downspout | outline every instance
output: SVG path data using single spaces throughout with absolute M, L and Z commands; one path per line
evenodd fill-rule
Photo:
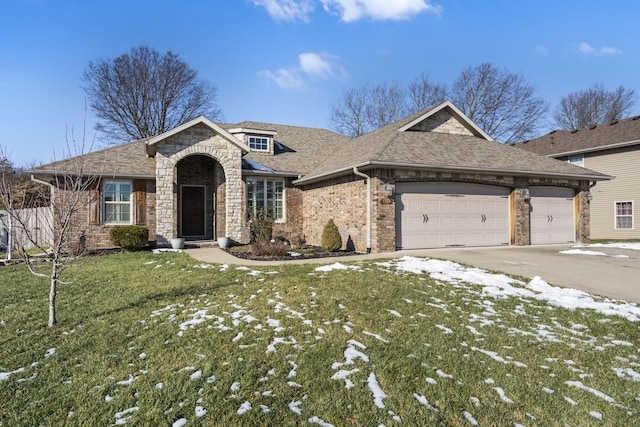
M 366 243 L 367 247 L 366 249 L 366 253 L 371 253 L 371 191 L 371 177 L 361 172 L 354 165 L 353 170 L 354 174 L 363 178 L 366 180 L 367 190 L 367 200 L 366 237 Z

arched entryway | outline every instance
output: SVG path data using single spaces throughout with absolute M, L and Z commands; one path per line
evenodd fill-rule
M 175 192 L 177 212 L 175 216 L 177 235 L 188 240 L 212 240 L 225 234 L 225 176 L 223 168 L 218 161 L 206 155 L 191 155 L 180 160 L 176 165 L 176 185 Z

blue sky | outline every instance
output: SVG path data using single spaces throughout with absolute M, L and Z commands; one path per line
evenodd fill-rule
M 73 129 L 76 140 L 81 140 L 85 117 L 85 94 L 80 87 L 82 74 L 89 61 L 117 56 L 142 43 L 162 52 L 172 50 L 208 81 L 218 86 L 218 102 L 228 123 L 248 120 L 327 128 L 331 109 L 346 88 L 365 82 L 397 81 L 405 84 L 424 71 L 436 82 L 449 83 L 465 68 L 487 62 L 521 74 L 554 109 L 562 96 L 600 82 L 609 90 L 621 85 L 639 92 L 640 53 L 636 35 L 640 14 L 640 3 L 633 1 L 554 0 L 550 1 L 392 0 L 0 0 L 0 121 L 0 143 L 16 165 L 30 165 L 62 158 L 68 129 Z M 87 141 L 93 139 L 95 119 L 91 111 L 86 111 Z

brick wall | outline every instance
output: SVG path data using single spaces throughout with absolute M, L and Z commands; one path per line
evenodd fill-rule
M 309 244 L 319 245 L 321 241 L 322 230 L 329 219 L 333 219 L 341 233 L 344 249 L 348 244 L 354 246 L 357 251 L 365 252 L 367 247 L 366 236 L 366 191 L 367 187 L 363 179 L 352 175 L 334 179 L 318 184 L 306 186 L 302 194 L 303 204 L 303 229 L 304 237 Z
M 113 247 L 110 238 L 110 230 L 118 225 L 103 224 L 102 203 L 103 198 L 101 190 L 102 183 L 100 183 L 91 191 L 83 191 L 78 198 L 81 202 L 71 222 L 72 226 L 72 230 L 69 234 L 70 238 L 69 245 L 70 249 L 79 243 L 80 236 L 83 236 L 84 244 L 87 249 L 104 249 Z M 145 219 L 144 224 L 149 230 L 149 241 L 154 242 L 156 238 L 155 231 L 155 222 L 156 218 L 155 207 L 156 202 L 155 191 L 155 181 L 151 180 L 146 180 L 145 185 L 146 190 L 145 199 L 146 204 L 145 209 Z M 57 198 L 57 203 L 60 204 L 62 200 L 69 200 L 72 196 L 71 192 L 65 191 L 61 189 L 56 189 L 53 196 Z M 132 225 L 137 223 L 135 204 L 135 198 L 132 202 L 131 216 L 132 214 Z M 96 209 L 95 213 L 97 221 L 93 224 L 90 219 L 92 209 Z M 62 205 L 66 204 L 62 201 Z M 91 206 L 95 204 L 95 208 Z
M 281 236 L 291 241 L 298 238 L 303 238 L 304 234 L 303 223 L 303 193 L 302 189 L 293 186 L 289 177 L 285 181 L 285 220 L 282 222 L 275 222 L 273 228 L 273 236 Z

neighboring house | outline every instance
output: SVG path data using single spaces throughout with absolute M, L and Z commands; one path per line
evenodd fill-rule
M 213 123 L 202 116 L 160 135 L 91 153 L 84 158 L 84 171 L 102 178 L 87 200 L 94 200 L 79 219 L 92 247 L 109 246 L 109 228 L 125 224 L 148 225 L 151 240 L 164 247 L 170 238 L 179 236 L 191 240 L 209 240 L 224 236 L 241 243 L 249 240 L 248 212 L 271 208 L 276 219 L 274 234 L 289 238 L 302 237 L 310 244 L 319 244 L 324 224 L 333 218 L 346 242 L 359 251 L 387 252 L 402 248 L 421 248 L 455 246 L 519 245 L 589 241 L 589 187 L 609 176 L 495 142 L 449 101 L 352 140 L 327 130 L 249 122 L 234 124 Z M 54 173 L 72 172 L 77 157 L 31 169 L 36 178 L 51 183 Z
M 615 179 L 598 183 L 590 190 L 593 197 L 590 211 L 591 235 L 592 239 L 640 239 L 640 116 L 572 131 L 554 131 L 539 138 L 515 144 L 518 148 L 557 159 L 615 177 Z

